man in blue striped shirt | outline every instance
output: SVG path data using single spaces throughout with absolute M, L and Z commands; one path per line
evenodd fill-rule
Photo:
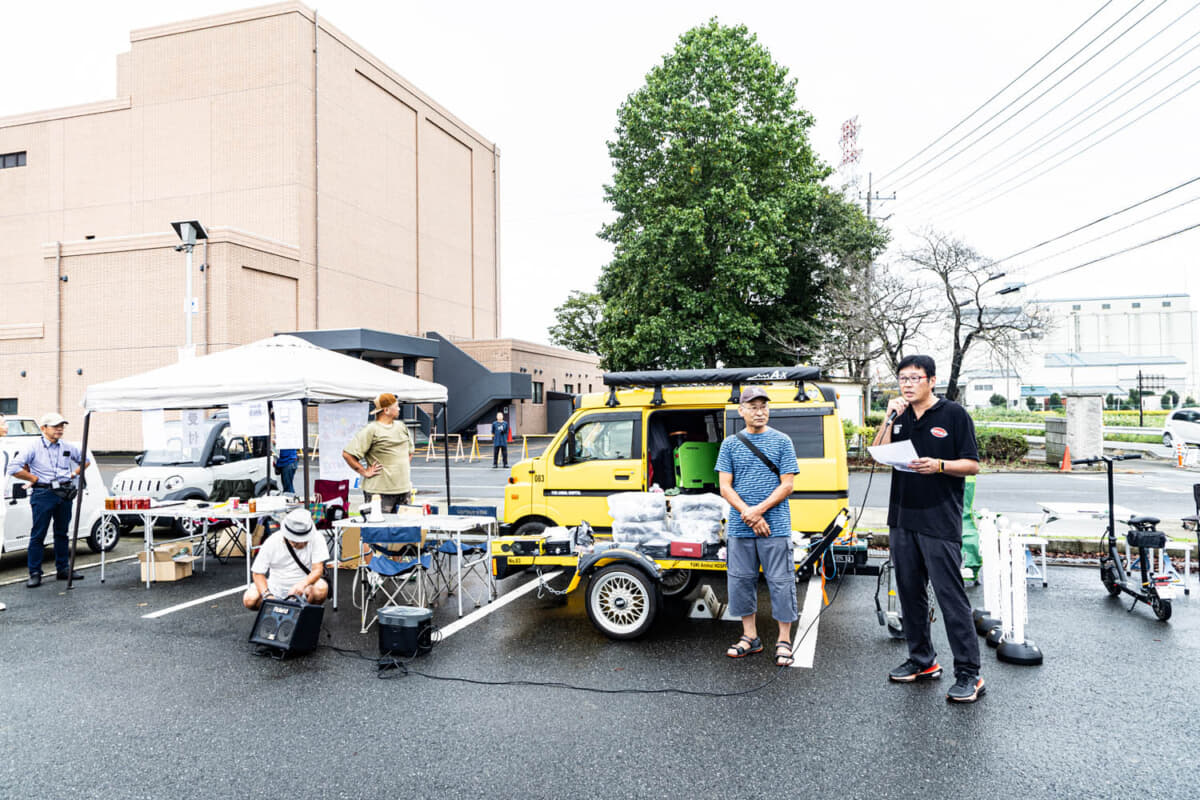
M 32 527 L 27 550 L 28 580 L 26 586 L 33 589 L 41 584 L 45 536 L 52 520 L 54 524 L 54 544 L 56 575 L 58 580 L 83 580 L 83 574 L 71 573 L 68 530 L 72 512 L 71 504 L 76 492 L 75 480 L 87 465 L 78 447 L 70 443 L 61 441 L 67 422 L 59 413 L 48 413 L 40 419 L 42 436 L 8 466 L 8 474 L 31 484 L 30 504 L 32 516 Z
M 746 425 L 746 432 L 725 438 L 715 462 L 721 495 L 733 508 L 727 527 L 727 581 L 730 613 L 742 618 L 743 636 L 725 652 L 732 659 L 762 652 L 763 645 L 756 628 L 758 574 L 760 565 L 770 593 L 772 613 L 780 628 L 774 656 L 778 666 L 789 666 L 793 663 L 791 629 L 798 616 L 788 500 L 792 492 L 797 463 L 794 445 L 788 436 L 767 426 L 769 418 L 768 395 L 764 389 L 753 387 L 743 390 L 739 399 L 739 413 Z

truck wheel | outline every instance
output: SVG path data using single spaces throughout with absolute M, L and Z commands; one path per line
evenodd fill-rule
M 593 624 L 609 638 L 621 640 L 637 638 L 645 633 L 651 626 L 657 613 L 659 604 L 659 591 L 650 579 L 638 569 L 624 564 L 612 564 L 595 573 L 589 583 L 586 606 L 588 615 Z
M 541 534 L 548 527 L 545 522 L 538 520 L 530 520 L 520 525 L 514 532 L 514 536 L 536 536 Z
M 696 570 L 681 569 L 663 570 L 661 581 L 661 588 L 662 594 L 665 599 L 683 598 L 694 590 L 700 579 L 700 574 Z
M 112 551 L 121 536 L 122 530 L 113 519 L 102 517 L 93 524 L 87 539 L 87 544 L 90 550 L 95 553 Z

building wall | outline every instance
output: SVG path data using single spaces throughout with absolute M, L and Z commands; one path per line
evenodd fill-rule
M 1030 350 L 1021 371 L 1022 382 L 1028 385 L 1071 385 L 1070 369 L 1044 367 L 1044 355 L 1048 353 L 1068 353 L 1118 352 L 1130 356 L 1172 356 L 1183 360 L 1185 364 L 1143 367 L 1143 372 L 1166 375 L 1168 386 L 1183 395 L 1200 396 L 1200 334 L 1196 310 L 1190 297 L 1184 294 L 1134 296 L 1065 298 L 1042 301 L 1053 314 L 1055 323 L 1045 338 L 1038 340 Z M 1078 385 L 1120 382 L 1126 389 L 1136 384 L 1137 365 L 1106 368 L 1075 369 L 1074 382 Z
M 523 372 L 530 374 L 533 382 L 542 384 L 541 403 L 532 399 L 515 401 L 510 412 L 515 434 L 542 434 L 555 432 L 547 430 L 547 410 L 544 396 L 547 391 L 584 393 L 604 391 L 598 357 L 560 348 L 511 339 L 480 341 L 457 341 L 453 343 L 492 371 Z
M 0 153 L 26 151 L 26 166 L 0 172 L 0 398 L 17 397 L 20 414 L 36 415 L 55 407 L 74 420 L 86 384 L 171 363 L 182 343 L 183 261 L 170 221 L 198 219 L 214 234 L 202 274 L 202 246 L 194 252 L 194 295 L 207 291 L 194 335 L 199 352 L 241 344 L 282 330 L 367 326 L 412 335 L 431 329 L 466 338 L 495 337 L 499 331 L 495 147 L 333 27 L 295 2 L 132 31 L 130 51 L 117 56 L 118 99 L 0 119 Z M 60 248 L 66 284 L 58 280 Z

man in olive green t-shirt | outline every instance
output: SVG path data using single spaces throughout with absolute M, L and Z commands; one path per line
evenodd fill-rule
M 369 502 L 376 496 L 380 496 L 382 509 L 386 513 L 394 513 L 398 505 L 408 505 L 411 496 L 410 461 L 413 449 L 407 426 L 399 420 L 400 408 L 394 394 L 384 393 L 376 399 L 374 412 L 376 419 L 358 431 L 343 451 L 343 458 L 353 471 L 361 476 L 365 499 Z

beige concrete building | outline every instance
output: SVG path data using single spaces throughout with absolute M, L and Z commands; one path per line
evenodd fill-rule
M 557 430 L 556 422 L 548 414 L 550 396 L 558 394 L 584 394 L 604 391 L 598 357 L 561 348 L 512 339 L 501 339 L 485 341 L 454 341 L 455 345 L 490 370 L 530 375 L 532 386 L 532 398 L 513 401 L 509 416 L 513 424 L 513 430 L 519 433 L 538 434 Z
M 487 339 L 499 336 L 498 148 L 302 4 L 286 3 L 131 32 L 131 50 L 116 57 L 118 97 L 97 103 L 0 119 L 0 410 L 34 416 L 58 407 L 74 423 L 82 418 L 79 402 L 87 385 L 174 362 L 185 337 L 185 264 L 171 221 L 200 220 L 210 237 L 194 251 L 192 335 L 199 355 L 283 331 L 366 326 L 407 335 L 433 330 L 455 339 Z M 95 449 L 139 446 L 138 421 L 112 418 L 93 426 Z

